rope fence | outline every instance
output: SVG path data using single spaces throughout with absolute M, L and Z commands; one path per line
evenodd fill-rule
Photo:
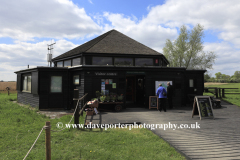
M 23 160 L 25 160 L 33 148 L 40 136 L 44 128 L 46 131 L 46 137 L 49 137 L 47 138 L 46 139 L 46 160 L 51 159 L 51 155 L 50 140 L 50 131 L 55 132 L 59 132 L 64 130 L 65 128 L 66 130 L 66 124 L 65 127 L 63 129 L 59 130 L 51 130 L 50 122 L 46 122 L 46 125 L 42 127 L 42 128 L 39 134 L 31 147 L 27 153 Z M 77 100 L 77 102 L 73 115 L 70 120 L 68 124 L 70 124 L 73 118 L 74 117 L 76 116 L 76 112 L 78 109 L 79 101 L 83 101 L 84 99 L 85 97 L 86 99 L 87 94 L 87 92 L 83 97 L 79 98 L 75 98 L 72 100 Z M 80 115 L 83 111 L 87 104 L 86 102 L 85 104 L 82 108 L 81 110 L 77 115 L 77 116 L 81 116 Z M 48 130 L 48 134 L 47 136 L 47 132 Z M 48 141 L 50 142 L 47 142 Z
M 25 160 L 29 154 L 36 143 L 42 132 L 44 128 L 45 127 L 43 127 L 40 132 L 37 138 L 30 149 L 26 155 L 23 160 Z

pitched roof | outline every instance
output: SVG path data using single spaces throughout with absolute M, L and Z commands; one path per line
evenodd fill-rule
M 61 58 L 65 58 L 69 56 L 73 56 L 82 53 L 99 53 L 120 54 L 131 54 L 152 55 L 162 55 L 162 54 L 140 43 L 121 33 L 115 30 L 110 30 L 112 31 L 107 32 L 102 35 L 99 36 L 94 39 L 83 44 L 65 53 L 54 58 L 53 60 L 56 60 Z

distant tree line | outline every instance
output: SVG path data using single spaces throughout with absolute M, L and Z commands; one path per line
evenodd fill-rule
M 227 83 L 240 83 L 240 71 L 235 71 L 234 75 L 230 76 L 231 75 L 222 74 L 221 72 L 215 73 L 215 77 L 211 77 L 210 74 L 206 73 L 205 75 L 204 73 L 204 82 L 212 82 Z

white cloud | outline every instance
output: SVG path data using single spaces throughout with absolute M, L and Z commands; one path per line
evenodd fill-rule
M 168 0 L 165 4 L 156 6 L 148 6 L 147 8 L 149 11 L 148 15 L 139 20 L 135 20 L 131 17 L 121 14 L 117 14 L 106 12 L 102 15 L 112 24 L 110 25 L 106 24 L 104 27 L 105 31 L 114 28 L 125 34 L 146 45 L 160 52 L 165 45 L 166 39 L 174 40 L 178 36 L 177 29 L 184 25 L 186 25 L 189 29 L 199 23 L 204 26 L 205 29 L 216 34 L 224 42 L 218 43 L 206 43 L 204 51 L 213 51 L 217 54 L 218 58 L 213 66 L 214 70 L 210 72 L 221 72 L 225 74 L 232 75 L 237 70 L 239 70 L 240 52 L 238 48 L 240 48 L 240 34 L 239 30 L 240 22 L 240 4 L 238 0 L 234 1 L 214 0 L 210 1 L 206 0 L 193 1 L 185 0 L 177 1 L 179 0 Z
M 90 0 L 88 0 L 89 2 L 89 3 L 93 4 L 94 3 Z
M 198 23 L 204 26 L 206 30 L 218 34 L 218 37 L 224 41 L 220 43 L 206 43 L 204 51 L 214 51 L 219 57 L 214 65 L 212 73 L 221 72 L 225 74 L 231 75 L 237 70 L 239 70 L 239 58 L 240 52 L 238 49 L 240 45 L 240 34 L 239 30 L 240 22 L 240 4 L 238 0 L 227 1 L 219 0 L 196 0 L 192 1 L 186 0 L 168 0 L 162 5 L 154 6 L 150 5 L 145 7 L 150 13 L 141 17 L 136 17 L 133 15 L 128 15 L 106 12 L 102 14 L 98 13 L 89 17 L 84 9 L 74 4 L 69 0 L 55 0 L 49 1 L 45 0 L 39 1 L 26 1 L 28 0 L 16 1 L 10 0 L 1 2 L 0 9 L 0 37 L 10 37 L 16 40 L 14 44 L 0 44 L 0 73 L 0 80 L 16 80 L 16 76 L 13 72 L 17 70 L 25 69 L 27 65 L 34 66 L 46 66 L 47 45 L 51 42 L 44 41 L 35 44 L 22 42 L 26 40 L 34 40 L 36 38 L 53 38 L 57 39 L 68 38 L 80 38 L 82 39 L 96 35 L 106 32 L 114 28 L 132 38 L 160 52 L 162 52 L 166 39 L 174 40 L 178 37 L 177 29 L 184 24 L 190 28 Z M 77 46 L 67 40 L 58 40 L 54 50 L 54 57 Z M 95 24 L 91 17 L 97 21 Z M 93 2 L 89 0 L 89 3 Z
M 232 47 L 229 43 L 225 42 L 220 42 L 222 43 L 206 43 L 205 46 L 204 50 L 207 51 L 214 51 L 217 56 L 217 59 L 213 67 L 214 70 L 210 71 L 211 74 L 212 72 L 212 76 L 215 76 L 215 73 L 220 72 L 223 74 L 229 75 L 231 76 L 233 75 L 235 71 L 239 71 L 240 66 L 239 61 L 240 50 L 237 50 Z
M 177 29 L 173 28 L 174 29 L 168 28 L 164 28 L 163 26 L 156 24 L 151 23 L 147 23 L 146 24 L 145 19 L 141 20 L 138 20 L 134 17 L 125 16 L 122 14 L 114 14 L 106 12 L 105 11 L 104 16 L 104 17 L 111 22 L 111 25 L 106 25 L 104 26 L 104 30 L 105 32 L 113 28 L 142 43 L 160 52 L 162 52 L 162 48 L 164 47 L 166 39 L 168 38 L 171 39 L 176 38 L 177 34 Z
M 6 1 L 1 1 L 0 10 L 0 37 L 9 37 L 20 40 L 33 40 L 34 37 L 40 37 L 63 38 L 76 38 L 83 37 L 89 34 L 92 35 L 100 33 L 101 29 L 85 12 L 84 8 L 80 8 L 69 0 L 54 0 L 50 1 L 46 0 L 36 1 L 37 0 L 31 1 L 25 0 L 17 1 L 10 0 Z
M 49 41 L 45 41 L 34 44 L 25 42 L 19 42 L 15 44 L 0 44 L 0 65 L 1 63 L 0 70 L 0 80 L 16 81 L 16 75 L 14 72 L 19 70 L 26 69 L 28 64 L 31 68 L 38 66 L 46 66 L 48 65 L 47 60 L 47 55 L 48 51 L 47 48 L 47 44 L 48 44 L 52 43 Z M 58 40 L 54 46 L 53 53 L 53 57 L 55 57 L 72 49 L 78 46 L 74 44 L 73 43 L 65 40 Z
M 236 45 L 235 47 L 239 47 L 240 43 L 240 36 L 239 32 L 240 20 L 240 5 L 239 0 L 233 0 L 229 1 L 221 0 L 201 0 L 197 1 L 181 0 L 182 1 L 174 0 L 168 0 L 165 4 L 152 7 L 149 13 L 145 19 L 146 23 L 159 24 L 163 24 L 171 28 L 178 27 L 184 24 L 186 25 L 190 25 L 194 26 L 198 23 L 204 25 L 205 29 L 210 30 L 220 31 L 221 33 L 218 37 L 224 40 L 229 41 Z

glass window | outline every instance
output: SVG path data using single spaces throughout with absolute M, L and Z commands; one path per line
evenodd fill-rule
M 23 76 L 23 91 L 26 92 L 31 92 L 31 76 L 27 75 L 29 76 Z
M 151 58 L 135 58 L 135 66 L 153 66 L 153 59 Z
M 112 65 L 112 57 L 92 57 L 92 65 Z
M 194 87 L 194 83 L 193 79 L 189 79 L 189 87 Z
M 72 60 L 72 66 L 82 65 L 81 64 L 81 58 L 76 58 Z
M 115 58 L 114 61 L 114 65 L 125 65 L 132 66 L 133 64 L 133 59 L 131 58 Z
M 52 76 L 51 79 L 51 85 L 50 89 L 51 87 L 51 92 L 53 93 L 57 93 L 62 92 L 62 76 Z
M 63 61 L 59 61 L 61 62 L 57 62 L 57 67 L 63 67 Z
M 73 84 L 75 85 L 79 85 L 79 79 L 80 81 L 79 75 L 74 75 L 73 78 Z
M 64 62 L 64 67 L 71 67 L 71 60 L 67 60 L 65 61 Z

